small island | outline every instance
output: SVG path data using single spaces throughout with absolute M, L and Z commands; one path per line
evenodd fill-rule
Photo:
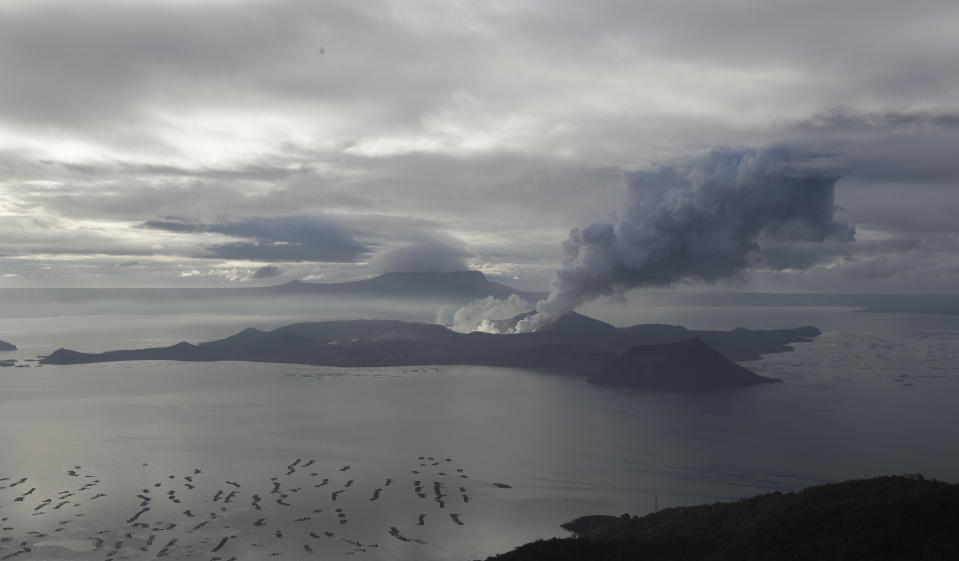
M 17 350 L 17 346 L 5 341 L 1 340 L 0 341 L 0 351 L 12 351 Z
M 668 391 L 718 391 L 779 381 L 760 376 L 732 362 L 754 360 L 765 354 L 791 350 L 790 343 L 810 340 L 821 333 L 815 327 L 756 331 L 740 328 L 729 331 L 692 331 L 680 326 L 643 325 L 621 328 L 572 312 L 536 332 L 512 334 L 458 333 L 440 325 L 389 320 L 357 320 L 291 324 L 268 332 L 250 328 L 224 339 L 194 344 L 182 342 L 172 346 L 90 353 L 59 349 L 41 360 L 41 364 L 71 364 L 141 360 L 273 362 L 345 367 L 455 365 L 499 366 L 551 370 L 581 375 L 598 385 Z

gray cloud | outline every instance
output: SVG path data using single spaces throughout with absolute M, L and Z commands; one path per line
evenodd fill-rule
M 878 130 L 885 132 L 892 130 L 941 129 L 950 129 L 959 128 L 959 112 L 941 112 L 914 110 L 910 111 L 876 111 L 866 112 L 845 108 L 834 108 L 827 112 L 814 115 L 799 122 L 798 126 L 811 131 L 848 132 Z
M 276 277 L 281 275 L 282 273 L 281 269 L 273 265 L 268 265 L 260 268 L 254 271 L 251 278 L 256 279 L 263 279 Z
M 959 278 L 959 259 L 956 255 L 955 249 L 959 236 L 952 233 L 932 233 L 920 235 L 908 234 L 875 240 L 857 239 L 855 252 L 825 266 L 814 266 L 800 276 L 784 271 L 759 271 L 754 276 L 754 286 L 767 290 L 781 290 L 785 287 L 790 290 L 813 291 L 901 293 L 918 293 L 937 292 L 954 294 Z
M 537 304 L 537 313 L 518 328 L 533 329 L 592 298 L 646 286 L 668 286 L 683 280 L 713 282 L 741 275 L 763 261 L 763 244 L 768 240 L 778 245 L 777 258 L 786 255 L 783 248 L 799 242 L 804 259 L 788 262 L 768 258 L 765 263 L 780 268 L 806 268 L 824 257 L 811 244 L 826 241 L 848 242 L 854 240 L 854 227 L 835 221 L 834 189 L 838 176 L 819 168 L 815 160 L 797 151 L 784 147 L 757 151 L 715 150 L 700 160 L 678 165 L 664 165 L 651 170 L 627 174 L 628 198 L 611 223 L 597 223 L 572 231 L 564 244 L 565 266 L 556 273 L 549 298 Z
M 425 237 L 415 241 L 391 248 L 374 255 L 370 261 L 370 265 L 373 270 L 380 272 L 432 272 L 441 273 L 468 270 L 467 260 L 471 255 L 470 249 L 457 240 L 448 238 L 430 237 Z
M 109 275 L 172 272 L 169 255 L 215 262 L 237 258 L 282 263 L 287 274 L 314 274 L 341 280 L 371 272 L 362 259 L 446 236 L 469 241 L 469 254 L 449 254 L 445 267 L 463 260 L 491 271 L 543 271 L 561 264 L 559 243 L 572 225 L 589 223 L 620 204 L 620 172 L 693 157 L 712 146 L 805 145 L 829 157 L 820 158 L 843 173 L 835 199 L 869 236 L 940 240 L 922 248 L 923 259 L 951 260 L 948 234 L 957 231 L 959 161 L 955 157 L 959 80 L 959 9 L 954 2 L 735 0 L 688 2 L 532 0 L 524 3 L 331 1 L 237 0 L 225 3 L 8 0 L 0 17 L 0 75 L 15 77 L 0 87 L 0 253 L 76 255 L 57 266 L 64 276 L 94 255 L 136 255 L 142 266 L 110 269 Z M 805 274 L 787 266 L 832 259 L 831 276 L 848 269 L 850 287 L 868 279 L 852 268 L 876 257 L 870 244 L 780 243 L 766 239 L 756 265 L 781 281 L 820 278 L 815 265 Z M 136 228 L 158 216 L 185 216 L 200 224 L 223 225 L 237 216 L 296 222 L 301 216 L 323 216 L 334 226 L 327 232 L 272 231 L 262 224 L 231 232 Z M 920 251 L 893 246 L 893 265 L 908 266 Z
M 298 216 L 280 218 L 248 218 L 216 224 L 192 223 L 174 220 L 158 220 L 144 222 L 143 227 L 176 232 L 210 232 L 251 240 L 247 241 L 219 244 L 208 247 L 213 256 L 231 260 L 348 262 L 356 260 L 368 252 L 369 248 L 356 240 L 342 226 L 321 218 Z

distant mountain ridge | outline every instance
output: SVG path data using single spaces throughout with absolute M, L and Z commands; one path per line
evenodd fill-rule
M 1 340 L 0 341 L 0 351 L 10 351 L 17 350 L 17 346 L 5 341 Z
M 757 359 L 761 354 L 788 351 L 790 343 L 810 340 L 821 333 L 815 327 L 767 331 L 691 331 L 679 326 L 635 326 L 623 329 L 571 312 L 541 331 L 517 334 L 457 333 L 440 325 L 389 320 L 353 320 L 290 324 L 267 332 L 250 328 L 226 338 L 194 345 L 184 342 L 168 347 L 113 351 L 91 354 L 61 348 L 41 360 L 45 364 L 67 364 L 135 360 L 221 361 L 229 360 L 338 366 L 479 365 L 550 369 L 579 374 L 600 385 L 676 391 L 713 391 L 777 381 L 759 376 L 731 361 Z
M 280 294 L 322 294 L 352 296 L 373 296 L 415 298 L 453 297 L 473 299 L 491 297 L 503 299 L 515 294 L 529 301 L 535 301 L 545 297 L 546 293 L 517 290 L 504 284 L 491 281 L 480 271 L 469 270 L 446 273 L 389 272 L 369 279 L 338 283 L 318 283 L 299 281 L 291 281 L 285 284 L 257 289 Z

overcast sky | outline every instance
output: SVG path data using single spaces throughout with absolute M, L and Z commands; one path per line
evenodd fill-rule
M 206 286 L 274 284 L 295 278 L 338 282 L 384 271 L 476 268 L 526 288 L 544 288 L 563 258 L 561 244 L 571 229 L 606 219 L 626 202 L 628 172 L 695 159 L 718 147 L 733 150 L 791 146 L 841 175 L 835 191 L 840 220 L 855 226 L 855 241 L 839 244 L 815 265 L 753 270 L 736 285 L 765 290 L 955 291 L 959 276 L 959 2 L 896 2 L 880 0 L 500 1 L 84 0 L 2 0 L 0 9 L 0 286 Z

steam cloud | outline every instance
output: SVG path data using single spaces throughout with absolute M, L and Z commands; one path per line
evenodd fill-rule
M 835 220 L 834 187 L 840 175 L 816 167 L 812 159 L 790 148 L 775 148 L 756 151 L 714 150 L 700 160 L 683 165 L 663 165 L 647 171 L 625 173 L 624 178 L 628 188 L 628 200 L 609 223 L 597 223 L 571 231 L 563 246 L 565 266 L 554 275 L 549 296 L 536 304 L 537 313 L 518 322 L 516 332 L 534 331 L 593 297 L 620 293 L 631 288 L 668 285 L 687 280 L 711 282 L 744 275 L 750 267 L 761 265 L 773 268 L 805 269 L 828 255 L 827 251 L 797 264 L 763 259 L 763 242 L 774 245 L 779 252 L 793 244 L 809 247 L 810 242 L 846 242 L 854 240 L 855 227 Z
M 501 333 L 500 328 L 496 326 L 496 321 L 508 319 L 530 310 L 531 306 L 528 302 L 517 295 L 513 294 L 503 301 L 491 296 L 483 299 L 479 299 L 457 309 L 452 306 L 444 306 L 436 313 L 436 323 L 446 326 L 452 330 L 463 333 L 478 331 L 489 333 Z

